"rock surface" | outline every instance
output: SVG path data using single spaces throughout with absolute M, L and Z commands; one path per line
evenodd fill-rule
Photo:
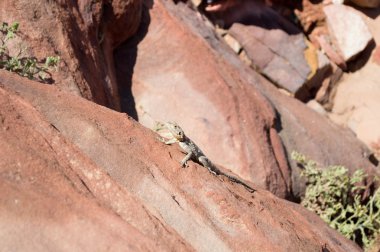
M 304 56 L 304 52 L 307 47 L 305 43 L 305 39 L 304 34 L 290 35 L 279 29 L 268 30 L 255 26 L 247 26 L 236 23 L 229 29 L 229 33 L 241 43 L 249 58 L 257 69 L 279 86 L 289 91 L 294 94 L 299 90 L 308 79 L 311 70 Z
M 327 119 L 313 112 L 303 104 L 283 95 L 270 83 L 240 61 L 236 54 L 222 43 L 203 23 L 192 11 L 182 5 L 176 6 L 166 2 L 157 2 L 151 12 L 149 32 L 139 46 L 133 78 L 132 91 L 138 120 L 148 127 L 152 127 L 155 121 L 177 121 L 189 135 L 214 162 L 230 169 L 244 178 L 282 197 L 290 191 L 299 196 L 306 186 L 299 176 L 300 170 L 294 162 L 290 161 L 291 170 L 283 169 L 292 151 L 296 150 L 324 165 L 341 164 L 353 171 L 359 168 L 365 169 L 372 175 L 375 171 L 373 165 L 368 161 L 369 151 L 351 132 L 331 124 Z M 129 46 L 116 52 L 119 67 L 127 64 L 136 51 L 130 52 Z M 167 34 L 171 34 L 171 40 L 166 39 Z M 121 78 L 127 74 L 119 71 Z M 279 165 L 273 164 L 274 156 Z M 277 131 L 283 140 L 278 138 Z M 187 48 L 194 48 L 191 52 Z M 262 93 L 269 101 L 263 98 Z
M 334 105 L 330 115 L 330 117 L 335 123 L 350 128 L 357 136 L 361 140 L 375 151 L 378 157 L 380 157 L 380 126 L 380 102 L 378 98 L 380 94 L 379 78 L 380 66 L 374 64 L 370 64 L 361 71 L 347 75 L 343 79 L 338 86 L 334 100 Z
M 153 128 L 155 121 L 176 121 L 199 146 L 212 161 L 230 169 L 245 179 L 252 181 L 280 197 L 287 197 L 290 192 L 290 174 L 281 142 L 273 126 L 273 122 L 275 115 L 273 108 L 261 94 L 250 85 L 246 85 L 244 80 L 239 77 L 239 72 L 219 56 L 206 42 L 200 35 L 203 31 L 199 27 L 205 24 L 189 8 L 164 2 L 156 2 L 150 14 L 149 32 L 139 45 L 137 49 L 133 49 L 128 42 L 123 48 L 118 49 L 115 55 L 119 72 L 119 80 L 126 80 L 127 75 L 125 66 L 130 63 L 138 50 L 135 65 L 133 69 L 132 94 L 129 98 L 134 100 L 138 121 L 149 128 Z M 210 42 L 229 50 L 226 46 L 220 42 L 210 30 L 205 30 Z M 171 34 L 168 40 L 166 34 Z
M 170 227 L 164 225 L 160 219 L 149 213 L 143 203 L 130 193 L 122 184 L 117 183 L 98 162 L 81 150 L 85 144 L 66 137 L 66 130 L 73 132 L 83 140 L 95 147 L 88 151 L 101 150 L 96 148 L 99 144 L 104 144 L 100 130 L 96 126 L 97 120 L 91 115 L 106 109 L 49 86 L 44 86 L 0 70 L 0 135 L 1 143 L 0 154 L 2 158 L 0 162 L 1 198 L 0 223 L 1 248 L 7 251 L 58 251 L 62 250 L 79 251 L 96 251 L 100 250 L 127 251 L 171 250 L 175 249 L 192 250 Z M 107 109 L 110 119 L 115 113 Z
M 344 5 L 332 4 L 324 7 L 323 10 L 326 16 L 326 20 L 329 30 L 331 37 L 334 38 L 334 43 L 338 51 L 341 55 L 345 61 L 348 61 L 364 50 L 369 43 L 372 39 L 372 36 L 367 26 L 357 11 L 351 7 L 346 6 Z
M 62 250 L 92 251 L 96 250 L 149 251 L 190 251 L 194 249 L 200 251 L 318 251 L 325 247 L 332 251 L 361 251 L 358 247 L 330 228 L 318 217 L 300 206 L 280 199 L 268 192 L 260 190 L 252 194 L 239 185 L 230 183 L 225 179 L 215 177 L 202 167 L 192 162 L 186 170 L 179 167 L 178 160 L 183 156 L 178 147 L 164 145 L 156 139 L 156 135 L 126 116 L 72 95 L 53 86 L 42 85 L 0 70 L 0 137 L 2 144 L 0 150 L 2 158 L 0 163 L 2 192 L 0 216 L 2 247 L 14 251 L 37 250 L 41 251 Z
M 117 45 L 124 41 L 134 33 L 139 28 L 141 9 L 141 0 L 123 1 L 125 0 L 100 1 L 84 0 L 77 3 L 70 1 L 49 1 L 44 4 L 35 0 L 22 0 L 18 1 L 2 0 L 0 4 L 0 22 L 18 22 L 20 26 L 19 30 L 24 43 L 22 44 L 23 48 L 28 48 L 23 56 L 36 57 L 39 61 L 48 56 L 58 56 L 62 59 L 58 71 L 52 73 L 56 85 L 63 89 L 103 105 L 119 109 L 117 86 L 114 75 L 113 50 Z
M 380 134 L 378 126 L 380 122 L 380 104 L 378 98 L 380 94 L 379 86 L 380 72 L 380 51 L 378 45 L 373 51 L 371 57 L 364 66 L 354 73 L 345 73 L 336 90 L 336 94 L 332 101 L 332 110 L 329 115 L 332 120 L 342 126 L 350 128 L 356 135 L 356 136 L 374 151 L 377 158 L 380 159 L 380 146 L 379 144 Z M 376 44 L 380 44 L 380 16 L 376 16 L 377 10 L 366 10 L 366 15 L 361 15 L 372 33 Z
M 0 194 L 0 225 L 1 247 L 13 251 L 95 251 L 309 251 L 361 251 L 358 247 L 324 224 L 320 218 L 298 205 L 280 199 L 259 187 L 266 187 L 283 197 L 298 189 L 299 182 L 288 168 L 286 156 L 293 148 L 301 148 L 306 155 L 313 153 L 317 161 L 330 162 L 343 160 L 348 163 L 370 165 L 361 155 L 365 150 L 345 131 L 332 127 L 300 103 L 281 94 L 270 83 L 247 67 L 211 32 L 191 10 L 181 4 L 177 6 L 166 0 L 155 2 L 150 11 L 144 10 L 144 18 L 138 36 L 149 34 L 139 46 L 123 48 L 116 56 L 125 56 L 123 49 L 131 53 L 118 64 L 118 78 L 125 77 L 123 91 L 130 89 L 131 69 L 135 69 L 132 92 L 136 92 L 136 83 L 146 86 L 157 81 L 164 97 L 155 97 L 156 109 L 179 109 L 168 113 L 196 123 L 191 137 L 206 137 L 204 147 L 211 153 L 222 146 L 228 151 L 214 152 L 218 160 L 230 160 L 220 164 L 235 170 L 237 160 L 246 172 L 259 182 L 250 186 L 259 189 L 253 194 L 224 178 L 213 176 L 203 167 L 191 162 L 187 169 L 179 168 L 179 161 L 184 157 L 178 146 L 167 146 L 158 141 L 157 135 L 127 116 L 84 99 L 79 96 L 113 107 L 117 101 L 103 77 L 112 74 L 106 53 L 129 36 L 114 38 L 119 23 L 129 18 L 139 19 L 128 14 L 125 1 L 83 1 L 78 5 L 72 2 L 50 2 L 43 6 L 32 0 L 7 3 L 18 10 L 9 11 L 10 22 L 21 20 L 24 11 L 27 18 L 36 17 L 35 23 L 30 21 L 23 37 L 32 51 L 40 58 L 47 55 L 39 46 L 46 45 L 46 50 L 61 49 L 62 64 L 61 71 L 55 74 L 55 85 L 42 85 L 0 69 Z M 112 16 L 107 18 L 116 30 L 106 31 L 104 48 L 99 48 L 96 29 L 100 16 L 95 15 L 108 3 Z M 151 124 L 155 112 L 136 102 L 139 116 Z M 194 108 L 205 113 L 200 117 L 190 113 L 182 114 L 177 112 L 191 112 Z M 214 129 L 221 134 L 219 139 L 207 139 Z M 133 22 L 127 31 L 131 34 L 137 29 Z M 165 105 L 168 100 L 184 103 Z M 284 153 L 279 133 L 288 152 Z M 178 94 L 181 99 L 167 99 Z M 189 52 L 189 45 L 198 50 Z M 7 16 L 5 11 L 0 11 L 2 17 Z M 290 175 L 297 184 L 291 184 Z M 188 94 L 191 99 L 183 101 Z M 231 146 L 236 148 L 231 155 Z

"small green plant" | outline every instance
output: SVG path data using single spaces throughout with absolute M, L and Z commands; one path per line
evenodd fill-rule
M 31 79 L 38 79 L 39 81 L 48 83 L 52 81 L 50 72 L 49 71 L 52 67 L 57 71 L 60 58 L 57 56 L 48 56 L 44 61 L 40 62 L 34 57 L 21 57 L 24 51 L 21 47 L 17 55 L 10 55 L 8 47 L 8 42 L 15 38 L 17 34 L 19 26 L 19 23 L 16 22 L 9 26 L 8 23 L 3 22 L 0 26 L 0 68 L 16 73 L 24 77 Z
M 316 213 L 333 228 L 337 230 L 345 236 L 365 248 L 368 248 L 380 233 L 380 189 L 377 189 L 374 194 L 368 197 L 364 198 L 365 187 L 361 184 L 367 176 L 362 170 L 358 170 L 350 176 L 347 169 L 342 166 L 331 166 L 324 169 L 317 168 L 317 163 L 309 160 L 304 156 L 296 152 L 292 152 L 292 158 L 303 167 L 302 176 L 306 177 L 307 185 L 305 195 L 301 202 L 304 207 Z
M 4 38 L 3 42 L 5 42 L 15 37 L 15 33 L 17 32 L 19 25 L 20 24 L 16 22 L 9 26 L 8 23 L 3 22 L 1 26 L 0 27 L 0 31 L 5 34 L 6 34 L 5 38 Z

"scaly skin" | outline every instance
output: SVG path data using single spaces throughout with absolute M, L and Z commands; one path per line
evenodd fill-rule
M 181 162 L 181 167 L 185 167 L 190 159 L 194 160 L 198 162 L 208 169 L 212 174 L 217 175 L 221 175 L 227 177 L 231 181 L 243 185 L 248 191 L 253 192 L 256 190 L 254 189 L 239 179 L 233 176 L 227 174 L 223 172 L 212 163 L 204 154 L 201 150 L 192 140 L 187 137 L 181 127 L 177 123 L 173 122 L 168 122 L 164 124 L 174 138 L 168 140 L 163 142 L 166 144 L 172 144 L 178 142 L 180 147 L 185 151 L 186 155 Z

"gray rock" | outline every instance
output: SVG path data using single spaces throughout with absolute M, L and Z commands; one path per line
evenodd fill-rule
M 247 26 L 235 23 L 230 29 L 229 33 L 240 42 L 255 67 L 262 73 L 280 87 L 285 89 L 293 93 L 297 92 L 307 80 L 307 78 L 311 71 L 309 66 L 304 56 L 304 51 L 306 47 L 303 34 L 290 35 L 279 29 L 268 30 L 254 26 Z

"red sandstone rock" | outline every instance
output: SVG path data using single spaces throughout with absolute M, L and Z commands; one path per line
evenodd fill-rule
M 187 169 L 179 168 L 179 161 L 183 156 L 178 147 L 165 146 L 156 139 L 156 135 L 125 115 L 95 104 L 74 95 L 62 82 L 52 86 L 42 85 L 0 70 L 0 170 L 1 204 L 0 217 L 1 247 L 11 250 L 76 250 L 187 251 L 228 251 L 316 251 L 326 248 L 331 251 L 360 251 L 357 246 L 332 230 L 316 216 L 298 205 L 281 200 L 270 193 L 259 189 L 252 195 L 242 187 L 225 179 L 211 175 L 205 168 L 191 162 Z M 223 103 L 235 105 L 217 118 L 229 115 L 225 119 L 240 136 L 231 136 L 232 142 L 237 138 L 248 150 L 240 156 L 255 155 L 256 167 L 268 170 L 254 170 L 253 174 L 265 179 L 270 189 L 281 195 L 289 188 L 286 160 L 277 131 L 276 116 L 270 104 L 260 93 L 277 98 L 278 91 L 247 68 L 202 26 L 191 26 L 197 17 L 182 5 L 178 8 L 165 1 L 156 3 L 152 11 L 152 25 L 149 31 L 156 35 L 156 46 L 150 56 L 163 56 L 167 52 L 158 46 L 164 41 L 159 35 L 167 30 L 182 31 L 179 35 L 172 32 L 169 49 L 185 47 L 192 43 L 200 49 L 193 58 L 179 49 L 167 60 L 176 66 L 180 64 L 206 62 L 194 74 L 187 64 L 183 70 L 190 81 L 203 79 L 200 73 L 205 73 L 210 83 L 219 82 L 219 90 L 207 85 L 197 92 L 220 92 L 226 97 L 220 97 L 216 104 L 223 110 Z M 157 65 L 164 70 L 167 65 L 155 61 L 144 70 L 148 77 L 164 77 L 162 72 L 155 72 Z M 64 68 L 60 74 L 65 74 L 71 78 L 80 72 L 76 69 Z M 78 62 L 77 54 L 71 54 L 73 58 L 66 58 L 67 62 Z M 174 43 L 178 40 L 178 36 L 184 38 L 182 46 Z M 89 69 L 94 69 L 93 62 L 86 57 Z M 289 108 L 284 98 L 283 107 Z M 355 150 L 351 158 L 358 157 Z M 195 91 L 185 89 L 185 94 Z M 206 43 L 203 37 L 207 37 L 210 44 Z M 160 83 L 167 84 L 163 78 Z M 168 80 L 174 76 L 170 74 Z
M 92 251 L 96 250 L 165 251 L 230 251 L 320 251 L 324 246 L 331 251 L 361 251 L 357 246 L 324 224 L 320 218 L 298 205 L 279 199 L 263 189 L 251 194 L 241 186 L 211 175 L 205 168 L 191 162 L 187 169 L 179 168 L 179 161 L 183 155 L 177 146 L 167 146 L 157 140 L 156 135 L 125 115 L 97 105 L 51 86 L 36 83 L 0 70 L 0 137 L 1 205 L 0 215 L 2 248 L 13 250 L 35 250 L 44 251 L 59 250 Z
M 281 197 L 289 196 L 290 188 L 290 175 L 286 160 L 281 143 L 273 144 L 278 133 L 272 130 L 275 116 L 272 106 L 253 86 L 246 84 L 245 80 L 240 78 L 238 70 L 220 57 L 205 41 L 198 33 L 202 31 L 188 25 L 193 20 L 201 21 L 186 6 L 178 6 L 168 3 L 164 6 L 162 2 L 156 2 L 150 14 L 149 32 L 139 45 L 136 63 L 133 70 L 132 90 L 134 102 L 138 119 L 145 126 L 153 128 L 155 121 L 176 121 L 199 146 L 212 161 L 230 169 L 244 178 L 251 181 Z M 129 44 L 123 48 L 118 49 L 115 56 L 120 69 L 130 63 L 134 53 Z M 207 35 L 211 41 L 215 35 L 211 33 Z M 122 79 L 124 75 L 120 74 Z
M 175 6 L 166 2 L 157 2 L 151 11 L 149 32 L 139 46 L 134 72 L 132 90 L 137 116 L 140 122 L 151 128 L 155 120 L 163 121 L 173 120 L 178 122 L 188 134 L 214 162 L 230 169 L 244 178 L 281 196 L 291 189 L 298 197 L 303 191 L 306 185 L 299 177 L 300 170 L 294 162 L 290 161 L 291 171 L 287 167 L 287 157 L 278 138 L 278 132 L 288 155 L 293 151 L 298 151 L 324 165 L 341 164 L 346 166 L 352 171 L 361 168 L 365 169 L 371 174 L 375 173 L 374 167 L 368 160 L 369 150 L 354 137 L 352 133 L 334 125 L 301 103 L 281 94 L 273 85 L 243 64 L 236 55 L 219 40 L 203 23 L 196 15 L 184 6 Z M 118 65 L 128 64 L 123 59 L 130 60 L 131 54 L 127 47 L 117 51 Z M 274 114 L 273 107 L 278 113 Z
M 61 60 L 59 71 L 53 73 L 54 84 L 61 88 L 96 102 L 116 109 L 120 109 L 117 86 L 114 75 L 113 49 L 136 31 L 140 23 L 141 5 L 141 0 L 123 1 L 125 0 L 99 1 L 85 0 L 76 2 L 70 1 L 49 1 L 43 4 L 39 0 L 16 1 L 2 0 L 0 4 L 0 22 L 6 22 L 11 23 L 20 22 L 20 35 L 23 42 L 22 46 L 28 48 L 23 56 L 36 57 L 39 61 L 48 56 L 60 56 Z
M 71 139 L 65 136 L 65 129 L 71 129 L 93 144 L 93 150 L 102 151 L 96 147 L 103 142 L 95 138 L 96 134 L 90 130 L 96 130 L 96 121 L 91 121 L 91 112 L 86 117 L 77 117 L 82 104 L 83 112 L 95 105 L 73 96 L 52 86 L 45 86 L 0 70 L 0 138 L 1 142 L 0 153 L 0 186 L 1 190 L 0 231 L 2 249 L 14 251 L 57 251 L 61 250 L 80 251 L 147 251 L 183 249 L 191 250 L 190 246 L 183 241 L 174 230 L 162 223 L 162 219 L 149 212 L 141 201 L 131 194 L 121 183 L 117 183 L 94 159 L 89 156 Z M 58 113 L 55 118 L 48 118 L 49 110 Z M 53 100 L 62 105 L 61 107 L 47 105 Z M 27 98 L 35 102 L 34 104 L 28 103 Z M 5 86 L 14 91 L 6 91 Z M 108 111 L 112 116 L 112 111 Z M 68 122 L 69 117 L 72 121 Z

